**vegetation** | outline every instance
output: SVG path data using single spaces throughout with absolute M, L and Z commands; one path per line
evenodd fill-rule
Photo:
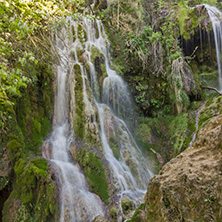
M 29 160 L 20 158 L 17 162 L 14 169 L 16 174 L 16 183 L 12 192 L 9 198 L 6 202 L 3 212 L 3 221 L 13 221 L 19 221 L 23 222 L 27 221 L 43 221 L 50 220 L 57 217 L 56 208 L 56 200 L 55 202 L 56 194 L 56 189 L 54 184 L 52 180 L 49 175 L 47 164 L 46 160 L 42 159 L 37 159 Z M 7 214 L 10 210 L 10 205 L 14 199 L 20 199 L 21 201 L 17 214 L 13 215 Z
M 95 11 L 91 18 L 98 17 L 102 19 L 111 44 L 111 52 L 113 59 L 112 68 L 116 70 L 129 84 L 138 113 L 138 125 L 135 129 L 135 134 L 140 144 L 145 151 L 153 149 L 159 153 L 165 162 L 176 156 L 189 146 L 195 127 L 195 111 L 199 105 L 198 101 L 206 99 L 206 95 L 200 88 L 203 79 L 212 80 L 217 76 L 216 63 L 214 58 L 204 66 L 204 61 L 208 60 L 210 54 L 209 43 L 204 42 L 202 52 L 200 43 L 192 47 L 191 53 L 186 53 L 185 45 L 194 40 L 201 42 L 199 31 L 206 34 L 213 28 L 204 12 L 192 7 L 198 4 L 205 3 L 222 8 L 222 3 L 216 0 L 179 0 L 175 4 L 168 0 L 151 1 L 139 0 L 135 1 L 113 0 L 108 6 L 105 1 L 96 1 L 95 6 L 91 11 Z M 61 27 L 65 22 L 64 18 L 68 16 L 78 19 L 85 9 L 93 1 L 75 0 L 64 1 L 26 0 L 0 1 L 0 165 L 2 165 L 6 154 L 12 167 L 7 176 L 0 176 L 0 192 L 7 188 L 10 195 L 4 204 L 3 215 L 3 221 L 58 221 L 57 202 L 53 200 L 58 196 L 57 191 L 45 159 L 39 158 L 43 141 L 50 131 L 52 122 L 54 90 L 54 74 L 52 70 L 52 56 L 54 52 L 50 45 L 51 34 Z M 111 201 L 106 169 L 102 160 L 94 151 L 83 148 L 76 153 L 76 160 L 85 174 L 91 191 L 95 193 L 108 205 Z M 83 80 L 81 74 L 80 66 L 76 64 L 73 69 L 75 76 L 75 86 L 74 86 L 76 117 L 72 120 L 75 136 L 100 148 L 96 137 L 86 126 L 85 106 L 83 92 Z M 199 129 L 206 125 L 211 118 L 222 113 L 221 103 L 222 97 L 211 94 L 205 108 L 201 113 L 199 120 Z M 98 101 L 102 100 L 102 88 L 103 80 L 107 75 L 105 67 L 105 58 L 96 48 L 92 46 L 91 62 L 96 64 L 96 71 L 100 88 L 96 95 Z M 116 139 L 116 135 L 109 135 L 109 143 L 115 157 L 119 159 L 120 153 L 119 146 L 120 141 Z M 123 213 L 128 214 L 132 211 L 133 205 L 132 201 L 122 202 Z M 78 27 L 78 35 L 83 45 L 87 37 L 80 23 Z M 138 216 L 141 210 L 145 210 L 145 205 L 141 205 L 136 211 L 131 221 L 142 221 Z M 110 215 L 114 222 L 117 218 L 117 210 L 111 207 Z M 18 206 L 13 213 L 8 214 L 13 203 Z M 210 195 L 205 202 L 211 204 L 215 199 Z M 79 57 L 83 54 L 83 50 L 79 48 L 78 53 Z
M 64 16 L 70 14 L 68 7 L 69 2 L 37 1 L 23 1 L 19 0 L 15 1 L 0 1 L 0 91 L 0 162 L 1 166 L 5 164 L 3 156 L 8 156 L 10 163 L 7 163 L 15 170 L 10 170 L 7 176 L 0 176 L 1 181 L 7 181 L 1 187 L 0 192 L 4 188 L 11 194 L 4 206 L 3 213 L 3 221 L 45 221 L 55 216 L 55 209 L 57 204 L 54 200 L 55 196 L 55 186 L 49 174 L 46 161 L 38 159 L 38 155 L 41 154 L 40 146 L 50 130 L 53 104 L 53 89 L 52 85 L 54 77 L 52 70 L 51 53 L 49 37 L 50 30 L 55 28 L 54 21 L 57 16 Z M 21 203 L 14 213 L 10 213 L 11 204 L 20 199 Z M 83 3 L 77 2 L 76 6 Z

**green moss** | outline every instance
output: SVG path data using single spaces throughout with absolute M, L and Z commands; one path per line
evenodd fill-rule
M 136 129 L 136 137 L 139 141 L 142 148 L 146 150 L 150 148 L 154 149 L 162 155 L 166 159 L 170 159 L 174 157 L 180 153 L 184 149 L 188 147 L 184 147 L 187 139 L 190 140 L 192 134 L 188 128 L 188 117 L 186 113 L 183 113 L 176 116 L 172 115 L 156 118 L 140 118 L 138 127 Z M 164 147 L 164 154 L 160 147 Z M 191 123 L 191 131 L 194 123 Z M 158 140 L 155 139 L 158 138 Z
M 27 133 L 27 127 L 26 129 L 27 123 L 27 115 L 26 117 L 27 113 L 28 105 L 28 101 L 26 97 L 22 98 L 24 99 L 19 100 L 18 104 L 17 105 L 17 119 L 18 125 L 19 125 L 21 129 L 25 136 Z
M 185 38 L 183 39 L 188 39 L 190 38 L 190 34 L 186 31 L 186 26 L 185 28 L 187 18 L 188 16 L 188 9 L 186 5 L 185 5 L 181 2 L 180 4 L 179 2 L 180 9 L 179 22 L 181 35 Z
M 131 212 L 132 212 L 133 208 L 133 204 L 132 201 L 127 198 L 123 198 L 125 199 L 122 199 L 121 204 L 122 209 L 124 214 L 127 215 Z
M 104 79 L 108 76 L 106 71 L 105 58 L 103 54 L 94 46 L 92 46 L 91 51 L 91 62 L 95 64 L 95 68 L 98 79 L 98 81 L 100 88 L 102 88 L 103 82 Z
M 143 222 L 143 219 L 142 219 L 138 216 L 140 211 L 142 210 L 143 212 L 145 210 L 146 204 L 144 203 L 142 204 L 136 209 L 134 214 L 131 219 L 126 222 Z
M 120 159 L 120 140 L 119 136 L 117 136 L 115 132 L 110 132 L 109 135 L 108 141 L 110 148 L 111 148 L 116 159 Z
M 149 145 L 149 144 L 151 141 L 151 126 L 150 128 L 149 124 L 142 122 L 141 125 L 140 123 L 136 129 L 136 136 L 140 142 L 140 145 L 144 147 L 150 146 Z
M 75 135 L 82 139 L 84 138 L 85 132 L 85 125 L 84 120 L 85 122 L 84 108 L 83 89 L 83 81 L 82 79 L 80 66 L 76 64 L 74 66 L 75 84 L 74 91 L 75 89 L 75 108 L 76 110 L 75 115 L 73 121 L 73 126 Z
M 199 125 L 199 129 L 198 130 L 206 125 L 212 118 L 213 117 L 222 113 L 222 109 L 221 96 L 217 97 L 216 98 L 214 93 L 212 96 L 211 94 L 206 104 L 205 109 L 201 112 L 198 124 Z
M 194 132 L 196 128 L 195 123 L 196 125 L 196 120 L 195 118 L 196 116 L 192 117 L 189 117 L 187 129 L 187 138 L 185 140 L 182 149 L 183 147 L 183 150 L 187 148 L 189 145 L 192 139 L 192 135 Z
M 13 153 L 17 153 L 15 152 L 19 151 L 20 148 L 22 148 L 22 145 L 18 140 L 14 139 L 10 141 L 7 145 L 7 146 Z
M 110 210 L 110 214 L 111 218 L 112 221 L 115 222 L 117 221 L 117 213 L 115 208 L 113 206 Z
M 22 159 L 22 158 L 17 161 L 15 166 L 16 180 L 16 184 L 17 184 L 14 188 L 13 192 L 16 197 L 20 199 L 22 204 L 17 213 L 15 221 L 31 221 L 35 222 L 42 221 L 48 221 L 49 218 L 55 218 L 57 214 L 55 213 L 56 207 L 55 186 L 52 180 L 49 176 L 49 173 L 46 159 L 39 158 L 31 160 Z M 4 212 L 5 212 L 10 205 L 5 205 Z M 15 197 L 10 196 L 9 202 Z
M 85 50 L 79 47 L 77 47 L 77 57 L 79 61 L 83 63 L 85 61 L 82 60 L 82 56 L 85 51 L 83 51 Z M 75 57 L 74 58 L 75 60 Z
M 41 115 L 36 118 L 32 118 L 31 121 L 31 132 L 30 139 L 28 142 L 27 147 L 29 147 L 38 154 L 42 151 L 39 149 L 42 144 L 44 139 L 48 134 L 51 129 L 51 123 L 49 119 L 44 117 Z
M 82 24 L 79 23 L 78 26 L 78 37 L 81 43 L 84 43 L 86 40 L 87 35 L 86 34 L 85 30 L 83 29 Z
M 105 58 L 103 54 L 99 51 L 99 49 L 94 46 L 92 46 L 91 51 L 91 61 L 93 64 L 96 57 L 101 57 L 101 59 L 105 60 Z
M 109 140 L 109 143 L 110 147 L 112 150 L 115 157 L 115 158 L 119 160 L 120 156 L 120 148 L 116 142 L 115 140 Z
M 77 160 L 83 168 L 89 185 L 90 190 L 95 193 L 108 205 L 109 203 L 109 189 L 107 180 L 104 168 L 101 161 L 95 154 L 91 152 L 87 149 L 88 150 L 81 150 L 81 152 L 80 153 L 76 155 Z
M 45 159 L 39 158 L 38 159 L 34 159 L 30 161 L 32 163 L 37 167 L 46 171 L 48 170 L 47 161 Z
M 51 123 L 49 119 L 46 114 L 48 114 L 49 115 L 52 109 L 50 95 L 50 93 L 49 93 L 51 89 L 46 89 L 48 90 L 43 90 L 44 93 L 43 98 L 40 99 L 44 101 L 40 101 L 46 106 L 43 105 L 37 109 L 36 108 L 36 92 L 34 91 L 29 94 L 25 95 L 18 103 L 16 107 L 17 117 L 18 121 L 18 125 L 21 130 L 22 137 L 24 138 L 26 148 L 26 152 L 31 150 L 33 152 L 37 154 L 41 153 L 40 147 L 42 144 L 44 139 L 47 135 L 49 132 L 51 128 Z M 24 154 L 25 150 L 23 150 Z

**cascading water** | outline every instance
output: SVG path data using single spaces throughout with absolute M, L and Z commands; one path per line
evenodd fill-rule
M 97 215 L 104 215 L 104 211 L 102 201 L 95 195 L 88 190 L 86 181 L 84 176 L 76 166 L 71 162 L 70 153 L 70 142 L 73 136 L 72 126 L 74 130 L 74 134 L 80 134 L 79 124 L 85 124 L 81 132 L 81 136 L 88 141 L 93 138 L 91 134 L 98 135 L 95 144 L 102 147 L 104 157 L 108 163 L 112 183 L 115 188 L 114 194 L 120 203 L 121 199 L 126 195 L 137 207 L 143 200 L 149 179 L 153 176 L 147 163 L 123 119 L 132 114 L 132 106 L 127 86 L 123 80 L 114 70 L 110 68 L 108 50 L 109 43 L 102 24 L 100 20 L 94 20 L 84 17 L 79 21 L 75 21 L 71 18 L 66 19 L 66 24 L 56 36 L 53 45 L 57 52 L 60 62 L 57 66 L 57 92 L 55 104 L 54 125 L 54 129 L 49 141 L 52 147 L 51 155 L 46 155 L 57 167 L 58 180 L 61 187 L 60 196 L 60 221 L 90 221 Z M 81 91 L 82 98 L 77 95 L 77 90 Z M 78 106 L 78 102 L 81 103 L 81 110 Z M 80 116 L 85 119 L 80 122 Z M 102 66 L 98 69 L 98 62 Z M 100 59 L 94 55 L 99 54 Z M 83 101 L 79 102 L 80 97 Z
M 222 90 L 222 12 L 218 9 L 215 7 L 205 4 L 204 5 L 208 12 L 210 19 L 212 23 L 214 36 L 216 50 L 217 60 L 218 70 L 219 86 L 219 90 Z
M 101 21 L 83 18 L 82 23 L 82 32 L 85 32 L 86 41 L 82 42 L 78 34 L 78 30 L 79 22 L 75 21 L 70 21 L 70 26 L 74 27 L 76 40 L 73 44 L 72 50 L 75 56 L 75 61 L 81 68 L 81 74 L 83 81 L 83 92 L 86 110 L 90 99 L 88 98 L 87 85 L 91 86 L 93 96 L 95 105 L 96 105 L 99 118 L 101 140 L 105 157 L 109 164 L 110 170 L 113 176 L 114 184 L 118 190 L 118 194 L 121 198 L 125 194 L 132 200 L 136 201 L 137 198 L 142 198 L 146 190 L 148 182 L 152 175 L 146 162 L 141 152 L 133 138 L 125 122 L 121 118 L 125 118 L 132 114 L 132 106 L 129 93 L 126 84 L 120 76 L 109 66 L 108 49 L 109 44 Z M 105 67 L 103 71 L 106 76 L 100 84 L 99 77 L 93 60 L 95 51 L 104 59 L 103 64 Z M 112 138 L 110 138 L 114 133 L 118 146 L 114 153 L 110 142 Z M 88 79 L 87 72 L 83 65 L 79 62 L 80 58 L 77 56 L 80 49 L 84 52 L 81 57 L 84 58 L 84 63 L 87 68 L 88 66 Z
M 55 41 L 54 46 L 58 54 L 60 64 L 56 66 L 57 72 L 57 91 L 55 104 L 54 129 L 50 137 L 47 142 L 51 145 L 52 148 L 51 155 L 44 156 L 52 161 L 51 162 L 55 163 L 60 188 L 60 222 L 79 222 L 92 221 L 95 216 L 99 215 L 103 215 L 102 201 L 95 195 L 88 190 L 86 181 L 84 176 L 77 167 L 71 161 L 69 154 L 69 140 L 72 136 L 70 125 L 68 121 L 68 105 L 67 94 L 68 96 L 67 87 L 67 76 L 70 66 L 68 46 L 69 44 L 69 40 L 67 36 L 67 29 L 64 27 L 55 37 Z
M 196 113 L 196 117 L 195 122 L 196 120 L 195 127 L 195 131 L 193 133 L 191 142 L 189 143 L 189 147 L 192 147 L 193 146 L 196 139 L 197 131 L 198 133 L 199 122 L 199 118 L 201 113 L 205 108 L 206 102 L 204 102 L 197 111 Z

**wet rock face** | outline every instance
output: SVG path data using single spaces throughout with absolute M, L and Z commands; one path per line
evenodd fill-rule
M 147 204 L 146 212 L 147 216 L 147 221 L 222 221 L 222 160 L 222 115 L 213 118 L 204 128 L 199 131 L 198 138 L 193 147 L 189 148 L 166 164 L 157 176 L 156 176 L 150 181 L 145 199 Z
M 96 217 L 92 222 L 109 222 L 102 216 L 100 215 Z

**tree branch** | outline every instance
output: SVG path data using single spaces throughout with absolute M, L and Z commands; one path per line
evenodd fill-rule
M 220 95 L 222 95 L 222 93 L 217 89 L 213 87 L 205 86 L 201 86 L 202 89 L 214 90 L 215 91 Z

